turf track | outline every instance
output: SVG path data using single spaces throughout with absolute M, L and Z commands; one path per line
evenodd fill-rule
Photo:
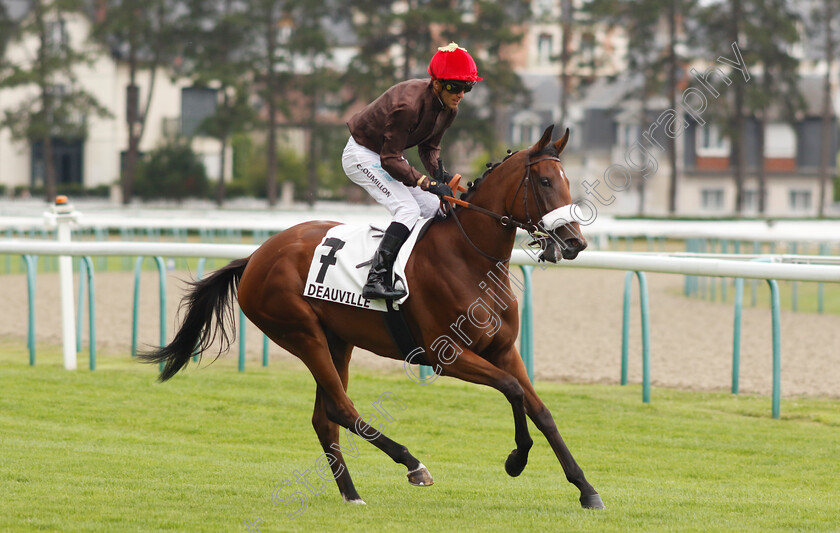
M 366 443 L 358 443 L 358 457 L 346 460 L 367 507 L 343 504 L 332 481 L 317 495 L 309 494 L 307 507 L 294 519 L 286 518 L 295 506 L 280 507 L 272 503 L 272 488 L 313 466 L 321 451 L 310 425 L 314 383 L 301 364 L 261 368 L 252 363 L 245 374 L 236 373 L 234 356 L 197 371 L 194 366 L 165 385 L 155 383 L 155 370 L 120 357 L 100 356 L 97 372 L 62 370 L 57 347 L 40 347 L 38 366 L 29 368 L 23 347 L 0 340 L 0 531 L 248 531 L 247 520 L 262 532 L 291 531 L 837 531 L 840 502 L 840 401 L 783 399 L 782 420 L 771 420 L 768 397 L 748 397 L 655 389 L 652 405 L 641 404 L 639 387 L 537 384 L 570 448 L 607 505 L 604 513 L 579 509 L 576 491 L 565 479 L 545 440 L 537 433 L 529 465 L 519 478 L 508 478 L 501 464 L 514 443 L 510 408 L 496 391 L 444 379 L 423 387 L 398 374 L 351 373 L 350 395 L 361 412 L 386 391 L 393 393 L 407 406 L 404 411 L 395 410 L 385 433 L 405 445 L 428 466 L 436 481 L 432 488 L 411 487 L 402 468 Z

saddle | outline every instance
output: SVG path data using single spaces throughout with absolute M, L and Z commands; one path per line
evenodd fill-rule
M 361 296 L 373 255 L 385 230 L 374 226 L 339 225 L 330 229 L 314 251 L 303 294 L 308 297 L 382 312 L 386 328 L 405 359 L 419 346 L 400 311 L 400 305 L 411 295 L 405 274 L 405 267 L 416 243 L 424 236 L 434 219 L 421 219 L 415 226 L 400 251 L 394 264 L 394 285 L 401 284 L 407 294 L 398 300 L 369 300 Z

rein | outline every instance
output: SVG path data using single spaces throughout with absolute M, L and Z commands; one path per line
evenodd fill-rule
M 532 238 L 539 229 L 531 220 L 528 214 L 528 189 L 530 184 L 535 188 L 530 182 L 530 170 L 532 165 L 548 160 L 560 162 L 559 158 L 555 156 L 547 156 L 531 161 L 529 155 L 529 159 L 525 166 L 525 174 L 519 184 L 513 197 L 510 208 L 505 209 L 509 214 L 502 215 L 466 201 L 446 196 L 443 199 L 466 208 L 483 214 L 495 219 L 505 228 L 513 227 L 526 230 Z M 526 215 L 529 219 L 525 223 L 514 220 L 510 214 L 512 206 L 524 185 L 523 201 Z M 504 259 L 496 258 L 479 249 L 466 233 L 455 211 L 450 211 L 465 239 L 480 255 L 495 262 L 507 262 L 511 258 Z M 538 209 L 542 215 L 542 209 L 537 205 Z M 537 196 L 535 189 L 533 196 Z

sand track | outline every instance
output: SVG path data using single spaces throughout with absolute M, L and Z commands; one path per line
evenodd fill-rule
M 536 379 L 563 382 L 619 383 L 624 272 L 574 269 L 534 270 L 535 361 Z M 731 382 L 733 305 L 685 299 L 680 294 L 684 277 L 668 274 L 648 274 L 649 287 L 652 385 L 695 390 L 729 390 Z M 782 372 L 782 396 L 799 395 L 840 397 L 840 317 L 781 311 Z M 126 272 L 97 272 L 95 281 L 97 350 L 103 353 L 126 353 L 130 350 L 134 275 Z M 771 392 L 771 319 L 769 309 L 743 308 L 740 392 L 766 394 Z M 25 275 L 2 275 L 4 297 L 0 334 L 3 338 L 25 343 L 27 327 L 27 292 Z M 36 337 L 38 342 L 60 344 L 61 340 L 57 274 L 39 274 L 36 283 Z M 143 272 L 138 337 L 141 344 L 156 344 L 159 336 L 157 272 Z M 641 383 L 641 328 L 637 285 L 633 286 L 629 382 Z M 174 332 L 176 314 L 187 273 L 178 271 L 167 275 L 167 324 L 169 340 Z M 356 349 L 353 365 L 364 367 L 401 369 L 401 364 Z M 246 342 L 249 360 L 262 358 L 262 335 L 250 325 Z M 271 359 L 293 357 L 272 345 Z

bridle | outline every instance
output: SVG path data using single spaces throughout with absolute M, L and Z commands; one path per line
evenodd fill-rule
M 560 159 L 556 156 L 547 155 L 531 161 L 529 153 L 525 166 L 525 172 L 508 207 L 506 205 L 506 214 L 502 215 L 484 208 L 462 200 L 456 200 L 455 203 L 469 209 L 483 214 L 495 219 L 505 228 L 516 228 L 525 230 L 533 238 L 539 241 L 542 233 L 539 227 L 532 222 L 528 208 L 528 190 L 532 191 L 540 218 L 546 213 L 535 199 L 540 198 L 536 186 L 531 178 L 531 167 L 536 164 L 548 160 L 560 162 Z M 459 219 L 455 210 L 451 208 L 450 203 L 441 201 L 447 207 L 447 211 L 451 213 L 466 241 L 482 256 L 495 262 L 507 263 L 511 257 L 505 259 L 496 258 L 480 250 L 466 233 Z M 523 223 L 512 218 L 512 210 L 520 191 L 523 191 L 523 206 L 527 220 Z

